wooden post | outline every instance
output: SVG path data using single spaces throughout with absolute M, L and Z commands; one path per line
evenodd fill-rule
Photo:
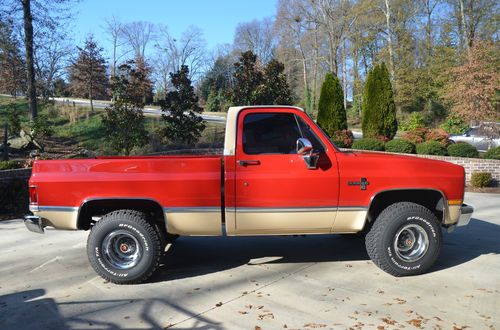
M 3 159 L 4 161 L 8 161 L 9 156 L 8 151 L 8 125 L 6 122 L 4 129 L 4 133 L 3 146 L 4 144 L 3 153 Z

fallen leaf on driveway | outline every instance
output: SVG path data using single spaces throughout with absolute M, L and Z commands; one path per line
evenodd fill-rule
M 269 319 L 274 319 L 274 317 L 273 313 L 264 313 L 266 314 L 262 314 L 258 315 L 258 319 L 260 320 Z
M 392 318 L 385 317 L 387 318 L 382 318 L 381 320 L 386 323 L 390 325 L 394 325 L 396 322 L 397 321 L 390 319 Z
M 215 306 L 218 307 L 222 306 L 223 303 L 221 302 L 218 303 L 217 302 Z
M 238 311 L 239 314 L 244 314 L 242 315 L 247 314 L 249 313 L 245 311 Z
M 323 328 L 327 326 L 326 324 L 309 323 L 304 325 L 305 328 Z
M 422 321 L 418 319 L 413 319 L 409 321 L 406 322 L 409 324 L 414 326 L 418 328 L 421 328 L 421 325 Z
M 255 326 L 255 328 L 253 329 L 257 330 L 261 330 L 263 329 L 259 326 Z
M 406 302 L 406 300 L 398 298 L 393 299 L 396 300 L 398 304 L 405 304 Z

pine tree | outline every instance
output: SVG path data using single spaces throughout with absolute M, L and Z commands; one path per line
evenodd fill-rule
M 147 132 L 144 125 L 144 116 L 142 111 L 143 107 L 142 99 L 133 95 L 130 91 L 134 89 L 133 84 L 131 84 L 130 79 L 134 74 L 133 69 L 127 65 L 121 65 L 118 71 L 112 79 L 111 87 L 113 95 L 115 95 L 115 99 L 111 106 L 106 108 L 106 113 L 103 117 L 103 123 L 111 146 L 117 152 L 129 155 L 133 147 L 143 147 L 147 142 Z
M 369 73 L 366 79 L 363 98 L 363 109 L 362 128 L 364 137 L 378 138 L 383 137 L 390 139 L 394 137 L 397 131 L 397 127 L 396 112 L 391 82 L 390 82 L 388 69 L 383 62 L 380 65 L 376 65 Z
M 262 84 L 256 89 L 256 98 L 255 103 L 262 105 L 292 105 L 292 99 L 291 92 L 284 71 L 284 65 L 276 59 L 272 59 L 266 66 L 264 70 L 264 78 Z
M 86 40 L 83 48 L 77 47 L 79 52 L 77 60 L 73 63 L 69 69 L 70 77 L 69 75 L 70 90 L 73 96 L 86 98 L 90 99 L 91 109 L 92 113 L 94 111 L 93 100 L 106 97 L 107 95 L 108 83 L 108 78 L 106 72 L 106 62 L 101 53 L 103 49 L 99 47 L 93 37 L 89 36 Z
M 168 92 L 165 99 L 159 103 L 164 114 L 162 116 L 165 126 L 160 130 L 160 134 L 172 142 L 181 142 L 191 144 L 197 141 L 205 127 L 201 116 L 202 108 L 198 106 L 198 98 L 195 93 L 189 77 L 189 68 L 183 64 L 180 69 L 175 73 L 170 74 L 173 90 Z
M 345 130 L 347 129 L 347 119 L 343 101 L 343 91 L 338 77 L 331 73 L 327 73 L 322 86 L 318 106 L 319 110 L 317 120 L 318 125 L 329 135 L 333 136 L 336 131 Z

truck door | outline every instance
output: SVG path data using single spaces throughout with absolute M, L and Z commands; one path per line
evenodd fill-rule
M 255 109 L 243 110 L 238 117 L 235 178 L 235 198 L 236 234 L 279 234 L 302 233 L 329 233 L 337 212 L 339 176 L 335 154 L 332 146 L 321 138 L 322 134 L 306 114 L 299 110 L 278 108 L 276 109 Z M 314 153 L 319 155 L 317 168 L 313 169 L 308 167 L 302 155 L 297 154 L 296 147 L 298 138 L 307 138 L 312 144 Z

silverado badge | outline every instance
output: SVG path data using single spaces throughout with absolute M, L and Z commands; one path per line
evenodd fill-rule
M 361 189 L 362 190 L 366 190 L 366 187 L 370 184 L 367 180 L 366 178 L 361 178 L 360 181 L 348 181 L 348 185 L 350 186 L 359 185 Z

